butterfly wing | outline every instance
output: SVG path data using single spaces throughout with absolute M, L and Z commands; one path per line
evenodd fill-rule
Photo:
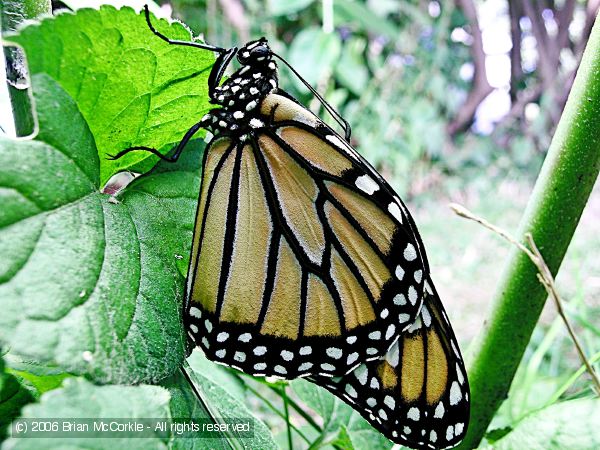
M 206 152 L 202 185 L 188 283 L 186 325 L 193 340 L 204 349 L 209 358 L 252 374 L 290 378 L 320 374 L 324 376 L 344 375 L 360 363 L 383 356 L 397 336 L 413 322 L 421 306 L 424 280 L 428 273 L 426 258 L 410 215 L 388 184 L 342 139 L 302 106 L 285 96 L 270 93 L 261 104 L 261 118 L 249 121 L 255 132 L 245 141 L 224 137 L 215 141 Z
M 310 380 L 324 387 L 355 408 L 377 429 L 394 442 L 414 448 L 445 448 L 457 445 L 465 435 L 469 419 L 469 390 L 464 364 L 453 332 L 432 282 L 428 279 L 425 283 L 424 303 L 417 319 L 394 344 L 383 358 L 362 364 L 350 373 L 340 378 L 311 377 Z

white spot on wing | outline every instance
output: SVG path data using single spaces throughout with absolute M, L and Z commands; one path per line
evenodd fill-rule
M 369 339 L 375 340 L 379 340 L 381 337 L 381 332 L 379 331 L 373 331 L 368 335 Z
M 360 365 L 354 372 L 354 374 L 357 379 L 360 383 L 361 385 L 365 385 L 367 381 L 368 373 L 367 367 L 364 365 Z
M 404 279 L 405 272 L 403 268 L 399 265 L 398 265 L 395 270 L 395 275 L 398 280 L 402 281 L 403 277 Z
M 450 392 L 450 397 L 449 401 L 450 405 L 456 405 L 462 398 L 462 392 L 459 385 L 456 381 L 453 381 L 451 385 Z
M 408 290 L 408 296 L 409 300 L 412 305 L 415 305 L 418 298 L 417 292 L 415 288 L 411 285 Z
M 404 305 L 407 303 L 406 298 L 403 294 L 397 294 L 393 299 L 394 304 L 400 306 Z
M 355 389 L 349 384 L 346 384 L 345 389 L 346 393 L 352 397 L 356 398 L 358 394 L 357 393 Z
M 347 358 L 347 365 L 351 365 L 355 362 L 356 362 L 359 356 L 359 354 L 355 352 L 352 352 Z
M 362 175 L 356 179 L 355 183 L 358 188 L 369 195 L 371 195 L 375 192 L 379 190 L 379 186 L 370 176 L 366 175 Z
M 342 356 L 342 350 L 339 348 L 331 347 L 326 350 L 327 355 L 332 358 L 335 359 L 340 359 Z
M 227 340 L 229 336 L 230 335 L 226 332 L 222 332 L 217 335 L 217 341 L 219 342 L 223 342 Z
M 409 243 L 405 249 L 404 252 L 404 258 L 408 261 L 412 261 L 416 259 L 417 255 L 415 247 L 410 243 Z
M 418 269 L 420 270 L 415 271 L 414 274 L 414 278 L 417 283 L 420 284 L 422 280 L 422 274 L 423 274 L 422 270 Z
M 436 407 L 434 414 L 434 418 L 442 418 L 445 412 L 445 410 L 444 406 L 442 402 L 440 402 Z
M 258 356 L 261 356 L 265 354 L 267 350 L 265 346 L 259 346 L 254 348 L 253 353 Z M 259 369 L 258 369 L 256 370 L 261 370 Z
M 395 407 L 395 402 L 394 398 L 388 395 L 386 395 L 384 399 L 384 403 L 389 409 L 393 410 Z
M 405 313 L 401 313 L 403 314 L 399 314 L 399 321 L 401 324 L 406 322 L 410 319 L 410 315 Z
M 305 347 L 301 347 L 299 351 L 300 355 L 306 356 L 304 355 L 310 355 L 312 352 L 312 348 L 309 346 L 303 346 Z
M 298 369 L 300 371 L 305 371 L 309 369 L 313 366 L 313 363 L 307 362 L 305 362 L 300 365 Z
M 386 361 L 394 368 L 398 366 L 399 360 L 399 348 L 398 341 L 396 341 L 390 348 L 386 354 L 385 357 Z
M 457 363 L 456 365 L 457 377 L 460 384 L 462 385 L 464 382 L 464 376 L 461 369 Z
M 291 361 L 292 360 L 294 356 L 292 352 L 287 350 L 282 350 L 281 352 L 281 356 L 284 360 L 289 361 Z
M 386 332 L 385 339 L 388 340 L 394 335 L 396 328 L 394 324 L 390 324 Z
M 200 319 L 201 317 L 201 310 L 195 307 L 191 307 L 189 311 L 189 315 L 195 318 Z
M 399 207 L 395 202 L 391 202 L 388 206 L 388 210 L 396 220 L 402 224 L 403 223 L 401 211 Z
M 430 327 L 431 323 L 431 316 L 426 306 L 424 304 L 421 310 L 421 316 L 425 327 Z
M 411 407 L 408 412 L 406 417 L 414 421 L 419 421 L 420 417 L 420 413 L 419 409 L 415 407 Z
M 430 437 L 429 438 L 430 442 L 431 442 L 435 443 L 437 440 L 437 434 L 433 429 L 430 433 Z

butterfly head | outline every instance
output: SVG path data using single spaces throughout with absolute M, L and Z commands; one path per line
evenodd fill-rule
M 237 58 L 240 64 L 252 66 L 263 66 L 268 64 L 272 60 L 273 56 L 270 48 L 268 44 L 267 39 L 263 37 L 257 40 L 249 42 L 240 49 L 237 54 Z

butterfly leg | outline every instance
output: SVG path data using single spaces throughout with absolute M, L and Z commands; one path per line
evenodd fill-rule
M 187 144 L 198 130 L 207 126 L 207 121 L 210 121 L 210 116 L 208 113 L 202 120 L 191 127 L 184 136 L 177 146 L 174 153 L 170 156 L 166 156 L 162 154 L 157 150 L 153 148 L 144 146 L 135 146 L 122 150 L 115 155 L 107 155 L 107 159 L 112 160 L 116 160 L 133 151 L 145 151 L 153 154 L 157 156 L 161 159 L 168 162 L 176 162 Z

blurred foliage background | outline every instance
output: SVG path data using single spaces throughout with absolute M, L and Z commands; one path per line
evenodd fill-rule
M 209 42 L 226 48 L 265 35 L 275 51 L 285 57 L 352 125 L 354 146 L 385 176 L 410 206 L 428 251 L 433 277 L 464 350 L 479 331 L 509 248 L 506 244 L 475 224 L 455 217 L 447 203 L 456 202 L 514 233 L 558 121 L 600 4 L 600 0 L 526 0 L 519 2 L 500 0 L 174 0 L 157 4 L 156 13 L 180 19 Z M 589 394 L 591 388 L 587 376 L 573 377 L 581 364 L 552 305 L 548 304 L 508 398 L 491 427 L 499 429 L 554 401 Z M 600 189 L 596 186 L 556 281 L 566 303 L 565 308 L 589 355 L 595 355 L 597 371 L 600 342 L 600 242 L 597 231 L 600 218 Z M 282 67 L 280 85 L 326 120 L 331 119 L 297 79 Z M 106 3 L 87 0 L 52 1 L 55 9 Z M 285 425 L 267 413 L 264 419 L 276 430 Z M 264 405 L 256 397 L 247 400 L 260 411 Z M 108 2 L 141 6 L 145 1 Z M 3 116 L 0 126 L 10 130 L 10 122 Z

